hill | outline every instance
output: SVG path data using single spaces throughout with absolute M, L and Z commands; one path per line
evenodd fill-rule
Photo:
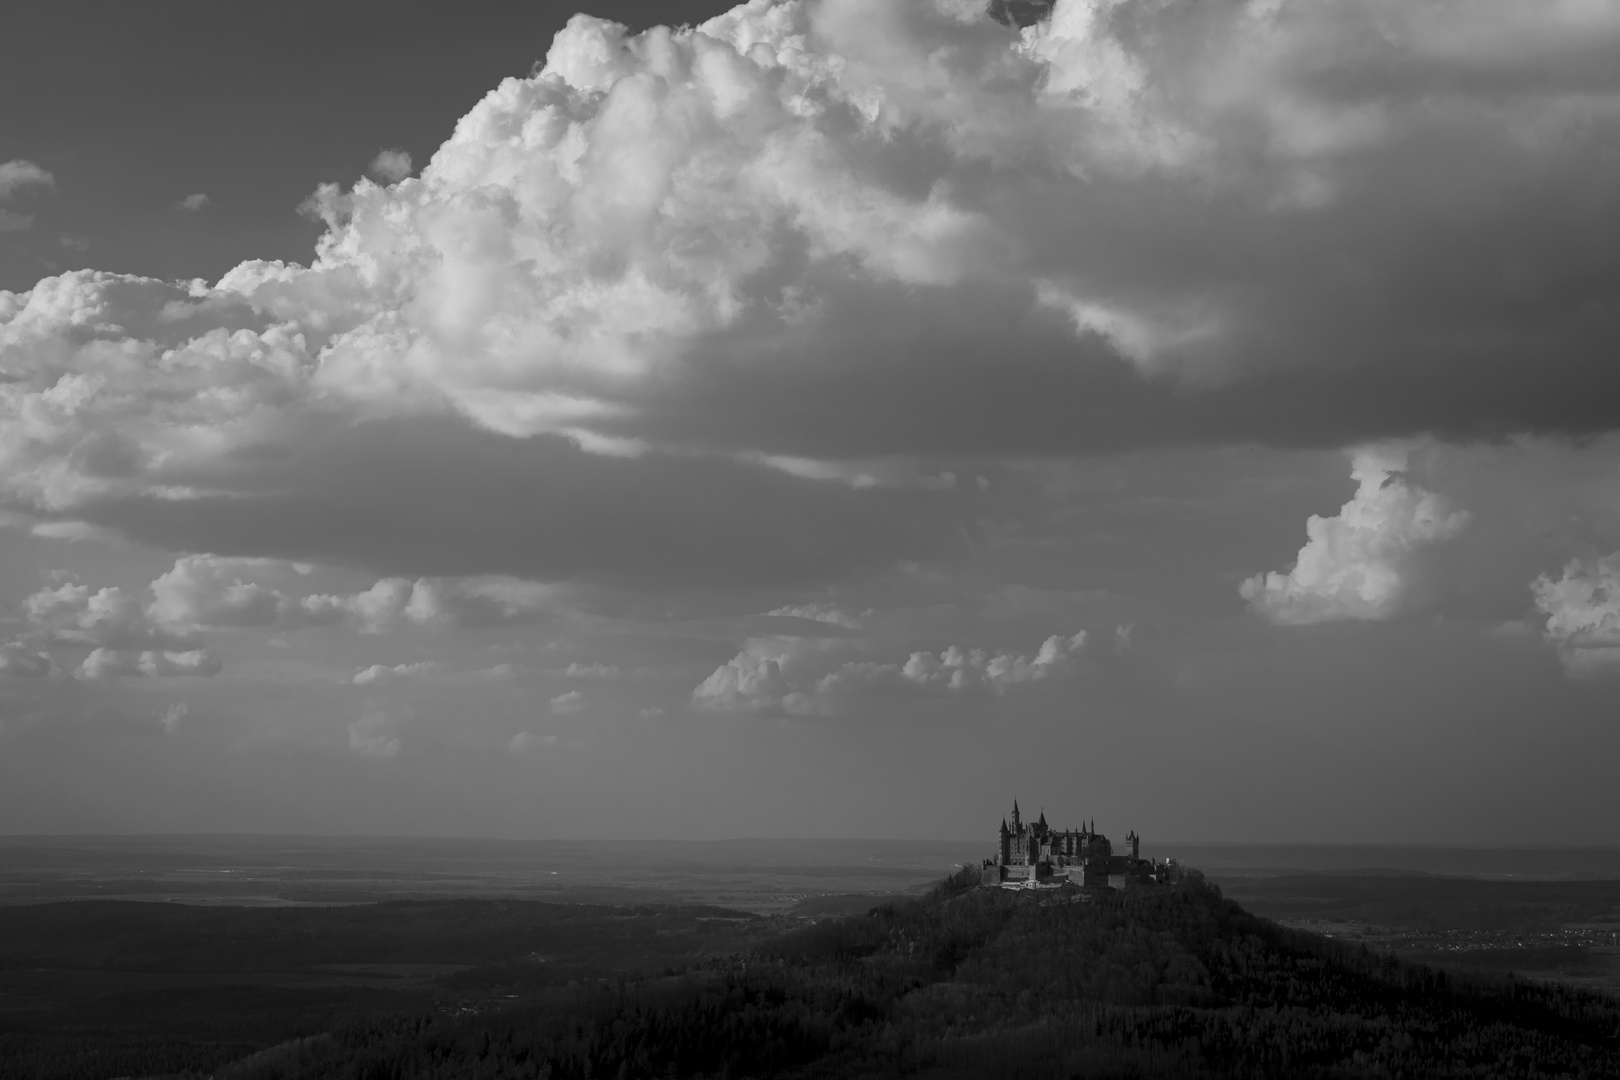
M 719 1077 L 1319 1077 L 1599 1077 L 1620 1075 L 1620 1007 L 1611 999 L 1552 984 L 1509 978 L 1464 978 L 1283 927 L 1247 913 L 1195 874 L 1178 886 L 1095 895 L 1026 893 L 975 888 L 967 872 L 920 900 L 886 904 L 863 915 L 831 918 L 768 937 L 745 951 L 648 976 L 537 990 L 489 982 L 483 1001 L 436 1014 L 358 1018 L 321 1037 L 274 1048 L 217 1073 L 222 1080 L 385 1076 L 435 1078 L 698 1076 Z

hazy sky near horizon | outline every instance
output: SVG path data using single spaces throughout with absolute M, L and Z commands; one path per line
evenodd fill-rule
M 255 831 L 486 835 L 987 837 L 1014 796 L 1056 821 L 1186 840 L 1620 844 L 1620 373 L 1620 3 L 1606 0 L 1060 0 L 1049 19 L 1020 31 L 988 19 L 975 0 L 758 0 L 748 5 L 441 5 L 44 5 L 22 14 L 0 49 L 0 88 L 31 105 L 0 128 L 0 832 Z

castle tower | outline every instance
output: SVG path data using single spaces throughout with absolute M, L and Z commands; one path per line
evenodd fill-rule
M 1020 814 L 1016 798 L 1015 800 L 1011 816 L 1011 825 L 1013 833 L 1017 833 L 1021 831 Z
M 998 863 L 1002 865 L 1009 865 L 1011 852 L 1010 834 L 1006 820 L 1004 818 L 1000 826 L 998 840 Z
M 1130 857 L 1133 861 L 1139 859 L 1139 851 L 1140 839 L 1133 829 L 1126 838 Z

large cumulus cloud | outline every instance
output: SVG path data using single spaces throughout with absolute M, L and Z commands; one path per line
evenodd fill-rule
M 1452 505 L 1447 498 L 1409 481 L 1405 475 L 1412 449 L 1407 445 L 1365 447 L 1352 455 L 1352 477 L 1357 483 L 1356 492 L 1334 517 L 1310 516 L 1306 528 L 1308 539 L 1289 571 L 1258 574 L 1242 582 L 1240 593 L 1256 611 L 1275 622 L 1295 625 L 1345 620 L 1374 620 L 1390 618 L 1433 598 L 1434 557 L 1439 545 L 1458 536 L 1470 523 L 1469 513 Z
M 342 561 L 401 576 L 506 573 L 541 578 L 637 576 L 689 582 L 813 577 L 957 544 L 964 495 L 934 481 L 950 456 L 1101 452 L 1129 445 L 1242 441 L 1335 446 L 1424 431 L 1447 437 L 1610 429 L 1620 416 L 1603 344 L 1614 338 L 1620 118 L 1620 10 L 1610 5 L 1477 2 L 1228 5 L 1061 0 L 1048 20 L 1016 33 L 964 3 L 755 2 L 695 28 L 631 36 L 614 24 L 576 16 L 533 77 L 507 80 L 470 111 L 418 176 L 320 189 L 310 205 L 328 224 L 310 267 L 248 262 L 212 286 L 78 272 L 0 298 L 0 476 L 12 509 L 100 525 L 176 549 Z

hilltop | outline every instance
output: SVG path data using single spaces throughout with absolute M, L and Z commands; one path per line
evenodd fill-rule
M 1280 926 L 1248 913 L 1194 873 L 1176 885 L 1041 894 L 977 887 L 970 868 L 919 900 L 885 904 L 861 915 L 830 918 L 768 936 L 746 950 L 637 978 L 621 977 L 445 1014 L 355 1020 L 318 1039 L 288 1044 L 218 1072 L 220 1080 L 378 1076 L 443 1078 L 691 1076 L 830 1077 L 1379 1077 L 1620 1076 L 1620 1007 L 1611 999 L 1551 984 L 1508 978 L 1463 978 Z M 524 995 L 518 984 L 487 990 Z

